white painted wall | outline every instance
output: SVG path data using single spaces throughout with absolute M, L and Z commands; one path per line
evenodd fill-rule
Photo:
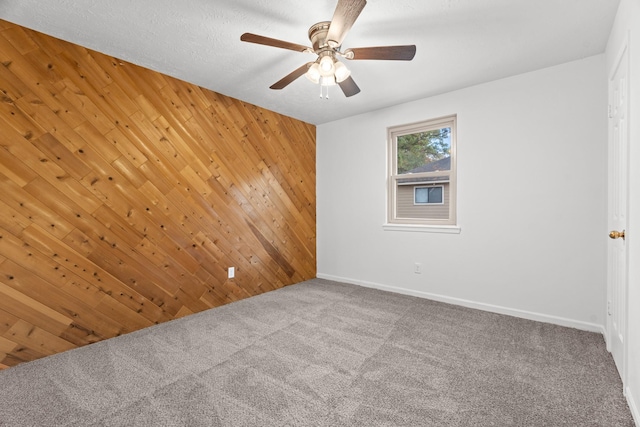
M 607 93 L 605 58 L 604 54 L 574 62 L 317 126 L 317 228 L 318 277 L 382 288 L 590 330 L 604 332 L 606 288 L 606 189 Z M 460 234 L 382 231 L 386 216 L 386 128 L 455 113 L 458 117 L 458 222 L 462 229 Z M 414 274 L 414 262 L 423 263 L 424 274 Z M 383 82 L 380 87 L 367 89 L 384 91 Z
M 625 381 L 625 393 L 637 425 L 640 425 L 640 309 L 640 246 L 640 170 L 638 166 L 640 162 L 640 0 L 622 0 L 619 7 L 618 14 L 608 44 L 606 54 L 607 70 L 611 69 L 624 38 L 629 37 L 630 55 L 630 131 L 630 142 L 629 165 L 630 163 L 629 220 L 627 226 L 627 238 L 629 266 L 628 277 L 629 283 L 628 306 L 627 367 L 627 377 Z

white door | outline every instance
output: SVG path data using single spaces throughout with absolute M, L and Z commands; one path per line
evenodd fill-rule
M 624 383 L 626 364 L 625 356 L 626 352 L 627 288 L 627 251 L 624 232 L 626 228 L 627 216 L 628 184 L 628 148 L 629 142 L 628 119 L 629 95 L 628 84 L 628 70 L 629 58 L 628 43 L 624 44 L 609 75 L 609 173 L 608 220 L 611 240 L 608 249 L 608 283 L 607 324 L 608 346 Z

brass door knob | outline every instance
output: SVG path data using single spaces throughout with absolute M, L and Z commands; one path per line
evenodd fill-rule
M 612 239 L 615 239 L 622 238 L 624 241 L 625 237 L 625 230 L 621 231 L 623 232 L 613 230 L 609 233 L 609 237 Z

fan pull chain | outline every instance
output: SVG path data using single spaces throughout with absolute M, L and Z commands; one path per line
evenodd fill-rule
M 329 86 L 320 85 L 320 98 L 323 99 L 329 99 Z M 325 92 L 325 87 L 326 89 L 326 95 Z

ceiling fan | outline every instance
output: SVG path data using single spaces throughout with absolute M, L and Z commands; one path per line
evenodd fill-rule
M 271 89 L 282 89 L 303 75 L 313 82 L 321 85 L 321 98 L 323 88 L 338 84 L 347 98 L 359 93 L 360 89 L 350 75 L 350 70 L 337 58 L 344 58 L 350 60 L 412 60 L 416 52 L 416 45 L 410 45 L 352 48 L 341 51 L 342 42 L 366 4 L 366 0 L 338 0 L 332 20 L 319 22 L 310 27 L 308 34 L 312 47 L 311 47 L 245 32 L 241 37 L 242 41 L 281 48 L 301 52 L 313 53 L 317 55 L 316 60 L 303 65 L 272 85 Z

